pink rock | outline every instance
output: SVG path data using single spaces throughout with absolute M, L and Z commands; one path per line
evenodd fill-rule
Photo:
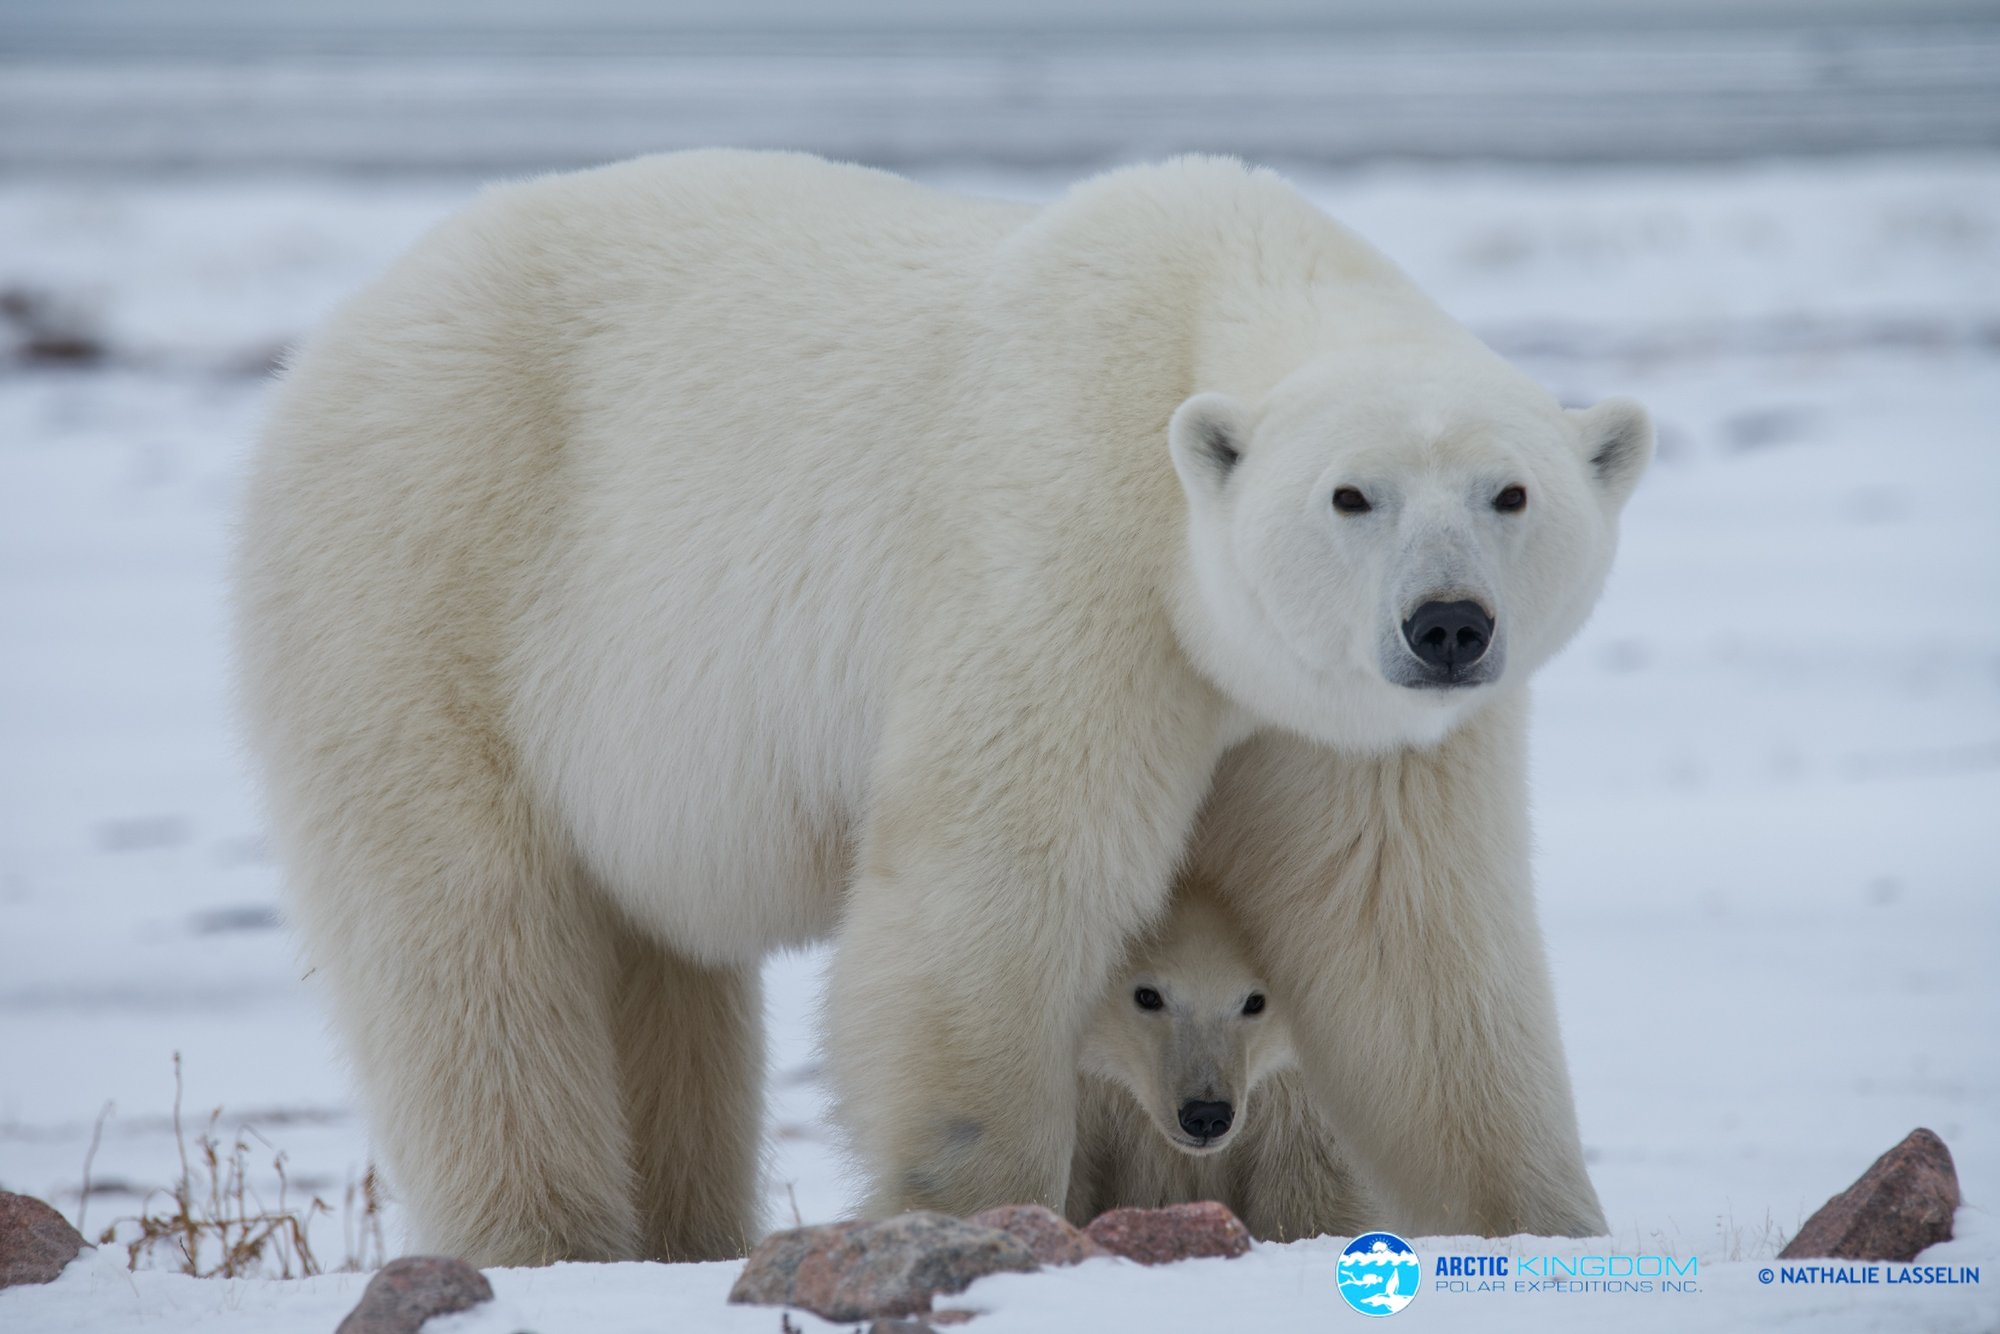
M 1778 1255 L 1786 1259 L 1822 1257 L 1909 1262 L 1928 1246 L 1952 1237 L 1954 1215 L 1961 1198 L 1952 1155 L 1941 1139 L 1928 1129 L 1919 1128 L 1879 1158 L 1854 1184 L 1819 1208 Z
M 491 1286 L 481 1271 L 454 1257 L 405 1257 L 389 1262 L 374 1274 L 357 1305 L 340 1324 L 336 1334 L 417 1334 L 427 1318 L 463 1311 L 493 1298 Z
M 974 1215 L 967 1221 L 1007 1232 L 1026 1246 L 1040 1264 L 1047 1266 L 1064 1266 L 1107 1253 L 1080 1230 L 1050 1209 L 1037 1203 L 997 1207 Z
M 1027 1247 L 1005 1232 L 935 1213 L 919 1212 L 871 1223 L 841 1223 L 772 1234 L 753 1251 L 728 1300 L 737 1303 L 798 1306 L 834 1321 L 857 1321 L 879 1316 L 907 1316 L 929 1311 L 934 1294 L 961 1292 L 975 1279 L 994 1272 L 1032 1272 L 1038 1265 Z
M 729 1296 L 730 1303 L 783 1306 L 799 1304 L 793 1298 L 799 1269 L 809 1255 L 828 1250 L 848 1234 L 869 1227 L 867 1222 L 851 1221 L 780 1231 L 768 1235 L 753 1249 Z
M 937 1334 L 938 1330 L 963 1324 L 974 1318 L 975 1312 L 958 1310 L 935 1311 L 921 1316 L 887 1317 L 875 1319 L 867 1328 L 867 1334 Z
M 46 1283 L 54 1280 L 85 1247 L 85 1241 L 58 1211 L 37 1198 L 0 1191 L 0 1289 L 17 1285 Z
M 1252 1238 L 1243 1224 L 1226 1206 L 1216 1202 L 1199 1202 L 1155 1208 L 1122 1208 L 1105 1212 L 1084 1229 L 1087 1237 L 1105 1250 L 1148 1266 L 1193 1258 L 1217 1257 L 1232 1258 L 1249 1252 Z

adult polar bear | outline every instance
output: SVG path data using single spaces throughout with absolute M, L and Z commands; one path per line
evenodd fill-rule
M 1567 413 L 1442 314 L 1383 259 L 1270 174 L 1201 158 L 1107 174 L 1043 209 L 944 196 L 884 174 L 793 156 L 705 151 L 497 189 L 431 235 L 302 351 L 277 398 L 251 484 L 237 576 L 243 693 L 307 952 L 325 980 L 417 1245 L 489 1264 L 737 1253 L 755 1233 L 761 1068 L 758 963 L 768 951 L 838 933 L 829 1015 L 831 1068 L 880 1210 L 1064 1200 L 1080 1030 L 1124 943 L 1160 910 L 1189 843 L 1207 876 L 1231 888 L 1274 987 L 1293 999 L 1303 1070 L 1392 1224 L 1414 1232 L 1596 1233 L 1604 1223 L 1582 1160 L 1529 891 L 1521 686 L 1592 607 L 1651 434 L 1631 403 Z

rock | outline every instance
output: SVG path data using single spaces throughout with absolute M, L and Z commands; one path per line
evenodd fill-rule
M 1008 1233 L 1027 1247 L 1039 1264 L 1047 1266 L 1066 1266 L 1107 1253 L 1080 1230 L 1049 1208 L 1035 1203 L 997 1207 L 974 1215 L 968 1221 Z
M 1853 1260 L 1912 1261 L 1924 1248 L 1951 1238 L 1960 1193 L 1952 1156 L 1943 1141 L 1929 1129 L 1918 1128 L 1878 1159 L 1851 1187 L 1835 1196 L 1811 1216 L 1779 1254 L 1782 1259 L 1829 1257 Z
M 763 1239 L 752 1251 L 728 1298 L 731 1303 L 763 1305 L 797 1305 L 793 1298 L 799 1268 L 809 1254 L 829 1248 L 849 1234 L 869 1227 L 870 1223 L 854 1221 L 812 1226 L 772 1233 Z
M 877 1222 L 832 1224 L 777 1233 L 758 1244 L 728 1298 L 733 1303 L 798 1306 L 835 1322 L 914 1315 L 928 1311 L 935 1294 L 960 1292 L 975 1279 L 996 1272 L 1033 1272 L 1038 1266 L 1028 1247 L 1003 1231 L 928 1212 L 916 1212 Z
M 389 1262 L 374 1274 L 356 1307 L 341 1321 L 336 1334 L 417 1334 L 424 1321 L 430 1317 L 462 1311 L 492 1299 L 493 1293 L 487 1278 L 478 1270 L 456 1258 L 427 1256 L 402 1258 Z
M 88 314 L 74 303 L 66 302 L 48 292 L 17 287 L 0 290 L 0 334 L 14 344 L 13 357 L 26 364 L 90 365 L 104 360 L 108 352 L 101 340 L 90 331 Z
M 936 1334 L 941 1329 L 964 1324 L 975 1317 L 976 1312 L 961 1310 L 934 1311 L 921 1316 L 877 1318 L 869 1324 L 866 1334 Z
M 1225 1206 L 1215 1201 L 1173 1205 L 1156 1209 L 1124 1208 L 1107 1211 L 1085 1228 L 1085 1235 L 1104 1250 L 1149 1266 L 1193 1258 L 1216 1257 L 1232 1258 L 1248 1252 L 1252 1241 L 1244 1224 Z
M 86 1246 L 85 1241 L 57 1210 L 37 1198 L 0 1191 L 0 1289 L 20 1285 L 52 1282 Z

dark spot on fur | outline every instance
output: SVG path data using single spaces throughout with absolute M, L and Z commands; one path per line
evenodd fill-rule
M 958 1170 L 973 1154 L 984 1135 L 984 1123 L 969 1117 L 956 1117 L 943 1120 L 938 1126 L 937 1147 L 930 1164 L 910 1167 L 904 1173 L 905 1192 L 914 1199 L 935 1199 L 946 1193 Z

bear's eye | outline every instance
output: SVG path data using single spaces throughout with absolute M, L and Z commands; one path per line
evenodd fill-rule
M 1262 1013 L 1266 1006 L 1266 997 L 1261 993 L 1252 993 L 1245 1001 L 1242 1008 L 1242 1014 L 1246 1016 L 1254 1016 Z
M 1134 993 L 1134 1002 L 1140 1009 L 1150 1011 L 1157 1011 L 1163 1008 L 1164 1000 L 1158 991 L 1150 987 L 1138 987 Z
M 1332 503 L 1335 510 L 1342 514 L 1360 514 L 1369 512 L 1372 507 L 1366 496 L 1354 487 L 1339 487 L 1332 493 Z
M 1527 494 L 1525 488 L 1517 484 L 1507 486 L 1494 498 L 1493 505 L 1496 510 L 1505 513 L 1514 513 L 1524 510 L 1527 503 Z

